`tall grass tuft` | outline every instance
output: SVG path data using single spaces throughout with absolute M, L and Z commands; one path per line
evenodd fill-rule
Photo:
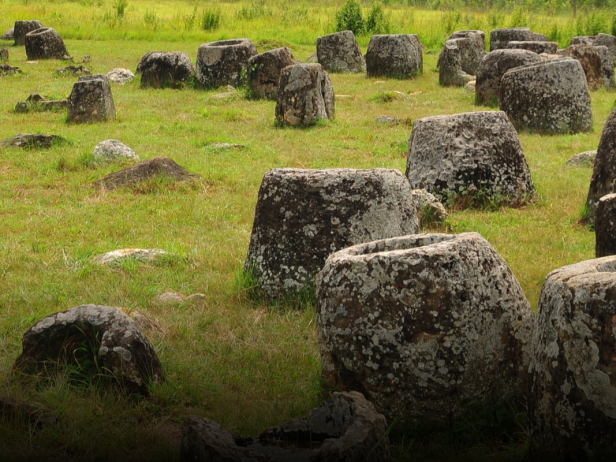
M 119 18 L 123 18 L 125 14 L 128 4 L 128 0 L 117 0 L 113 5 L 114 8 L 116 12 L 116 17 Z
M 204 10 L 203 14 L 201 18 L 201 28 L 206 31 L 212 31 L 217 29 L 220 27 L 222 14 L 220 8 L 209 8 Z

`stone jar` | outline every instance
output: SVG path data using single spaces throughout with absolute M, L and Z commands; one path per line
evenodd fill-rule
M 183 52 L 154 52 L 147 54 L 147 57 L 142 58 L 139 66 L 142 74 L 141 81 L 141 87 L 166 88 L 164 87 L 179 88 L 189 83 L 195 74 L 195 68 L 187 54 Z
M 438 60 L 439 76 L 439 83 L 444 86 L 464 86 L 470 81 L 476 79 L 472 76 L 463 71 L 462 61 L 463 63 L 464 50 L 472 49 L 472 43 L 470 39 L 466 38 L 460 38 L 458 39 L 451 39 L 446 42 L 445 46 L 440 55 Z
M 524 391 L 533 316 L 531 307 L 515 277 L 504 260 L 485 239 L 476 233 L 464 233 L 459 235 L 423 234 L 404 236 L 353 246 L 330 255 L 318 276 L 317 293 L 318 334 L 323 378 L 339 389 L 360 391 L 390 420 L 400 417 L 404 421 L 426 422 L 443 421 L 460 416 L 473 404 L 493 404 Z
M 213 42 L 201 45 L 198 51 L 196 71 L 196 77 L 198 82 L 202 85 L 209 88 L 215 88 L 228 85 L 238 87 L 242 85 L 248 68 L 249 59 L 258 54 L 257 50 L 253 42 L 248 39 L 234 39 Z
M 604 46 L 582 45 L 572 45 L 565 49 L 563 54 L 580 62 L 584 71 L 589 88 L 596 91 L 599 87 L 604 87 L 608 89 L 614 89 L 615 85 L 615 76 L 613 60 L 608 48 Z
M 322 65 L 323 69 L 329 72 L 354 73 L 361 73 L 366 71 L 366 65 L 364 57 L 352 31 L 348 30 L 323 36 L 317 39 L 317 51 L 318 63 Z
M 30 32 L 25 36 L 25 47 L 28 60 L 58 59 L 62 59 L 69 54 L 64 43 L 60 36 L 53 28 L 43 27 Z
M 538 54 L 544 53 L 551 54 L 556 54 L 558 50 L 558 43 L 554 42 L 538 41 L 509 41 L 506 47 L 508 49 L 523 49 L 531 51 Z
M 614 109 L 605 123 L 594 163 L 593 172 L 586 202 L 587 214 L 587 222 L 594 223 L 596 209 L 600 198 L 608 194 L 616 193 L 616 109 Z
M 41 21 L 37 20 L 29 20 L 25 21 L 16 21 L 14 27 L 14 46 L 21 46 L 25 45 L 25 40 L 26 34 L 37 29 L 44 27 Z
M 495 29 L 491 31 L 490 38 L 490 51 L 493 51 L 507 48 L 507 44 L 512 41 L 534 41 L 533 32 L 527 28 L 505 28 L 501 29 Z
M 423 73 L 423 46 L 420 42 L 418 36 L 414 34 L 400 34 L 396 35 L 372 35 L 365 58 L 366 61 L 367 73 L 369 77 L 379 77 L 383 76 L 406 79 Z
M 282 68 L 300 63 L 295 59 L 290 49 L 286 47 L 271 50 L 251 57 L 248 64 L 248 82 L 253 97 L 258 98 L 264 98 L 272 100 L 277 100 L 278 96 L 278 90 Z
M 467 30 L 463 31 L 455 31 L 447 40 L 451 40 L 463 38 L 469 39 L 471 43 L 471 47 L 462 47 L 461 65 L 462 71 L 470 75 L 476 75 L 479 66 L 485 54 L 485 34 L 483 31 L 475 30 Z
M 71 94 L 68 101 L 68 114 L 67 121 L 70 123 L 91 123 L 107 121 L 115 118 L 116 114 L 113 97 L 109 80 L 105 74 L 95 74 L 93 75 L 80 77 L 78 82 L 74 84 Z

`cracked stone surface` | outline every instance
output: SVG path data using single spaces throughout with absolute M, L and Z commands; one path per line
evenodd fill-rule
M 420 234 L 404 236 L 353 246 L 330 255 L 318 277 L 317 292 L 317 319 L 323 378 L 340 389 L 361 391 L 390 421 L 401 415 L 403 421 L 443 421 L 464 414 L 469 405 L 503 400 L 514 394 L 523 393 L 529 357 L 529 343 L 534 314 L 518 282 L 504 260 L 479 233 L 464 233 L 459 235 L 437 234 Z
M 21 46 L 25 45 L 25 39 L 26 35 L 30 32 L 44 27 L 41 21 L 37 20 L 27 20 L 23 21 L 16 21 L 14 27 L 14 46 Z
M 323 69 L 328 72 L 353 73 L 361 73 L 366 71 L 366 65 L 364 57 L 352 31 L 348 30 L 323 36 L 317 39 L 317 53 L 318 63 L 322 65 Z
M 58 33 L 53 28 L 45 27 L 41 27 L 26 34 L 25 39 L 25 48 L 28 60 L 59 59 L 63 59 L 68 53 L 64 42 Z
M 462 52 L 461 65 L 462 71 L 470 75 L 476 75 L 480 63 L 485 55 L 485 34 L 483 31 L 475 30 L 467 30 L 463 31 L 456 31 L 447 39 L 450 40 L 463 38 L 470 39 L 471 45 L 467 47 L 463 47 L 461 51 Z
M 477 71 L 476 84 L 475 90 L 476 96 L 480 103 L 488 103 L 490 100 L 499 98 L 502 76 L 510 69 L 522 66 L 541 62 L 541 58 L 534 52 L 527 50 L 501 49 L 486 54 L 482 60 Z
M 372 35 L 368 47 L 365 57 L 367 72 L 368 77 L 376 77 L 387 76 L 397 78 L 410 78 L 423 73 L 423 46 L 419 40 L 418 34 L 392 34 L 390 35 Z
M 109 162 L 117 160 L 133 160 L 137 161 L 140 159 L 134 150 L 117 140 L 109 139 L 101 142 L 94 148 L 93 155 L 96 162 Z
M 490 38 L 490 51 L 493 51 L 507 48 L 507 44 L 512 41 L 534 41 L 534 36 L 532 31 L 527 28 L 503 28 L 501 29 L 495 29 L 491 31 Z
M 596 156 L 589 191 L 586 202 L 588 214 L 588 222 L 593 223 L 596 209 L 600 198 L 608 194 L 616 193 L 616 109 L 614 109 L 609 116 L 604 126 Z
M 474 43 L 468 38 L 448 39 L 444 47 L 439 56 L 437 67 L 439 68 L 439 83 L 444 86 L 464 86 L 470 81 L 475 80 L 474 76 L 466 73 L 462 68 L 464 50 L 470 49 Z
M 195 67 L 192 63 L 189 56 L 183 52 L 149 52 L 141 58 L 138 68 L 138 72 L 142 74 L 141 79 L 141 88 L 145 87 L 164 88 L 168 87 L 175 88 L 180 88 L 191 80 L 195 74 Z
M 522 203 L 534 196 L 535 190 L 523 149 L 515 129 L 502 111 L 488 111 L 457 114 L 457 115 L 428 117 L 416 120 L 410 138 L 406 174 L 413 189 L 425 189 L 445 203 L 458 196 L 471 195 L 481 192 L 491 199 L 516 204 Z
M 584 45 L 572 45 L 565 49 L 563 54 L 580 62 L 585 73 L 589 89 L 596 90 L 600 87 L 604 87 L 608 89 L 614 89 L 615 85 L 615 80 L 614 63 L 612 57 L 608 48 L 604 46 Z
M 532 336 L 531 359 L 529 371 L 528 412 L 532 460 L 588 460 L 588 454 L 607 448 L 613 449 L 616 438 L 616 379 L 614 375 L 616 340 L 616 257 L 605 257 L 559 268 L 547 275 L 542 291 Z
M 253 96 L 259 98 L 264 98 L 272 100 L 277 100 L 278 96 L 278 90 L 281 72 L 285 67 L 300 63 L 294 57 L 291 51 L 288 47 L 284 47 L 271 50 L 251 57 L 248 63 L 248 83 L 251 89 Z
M 234 39 L 214 42 L 201 45 L 198 50 L 196 73 L 197 81 L 202 85 L 209 88 L 214 88 L 227 85 L 238 87 L 242 85 L 242 73 L 247 71 L 250 58 L 258 54 L 257 50 L 253 42 L 248 39 Z
M 380 169 L 366 170 L 340 169 L 308 170 L 287 168 L 271 170 L 264 176 L 259 193 L 251 239 L 244 271 L 254 270 L 260 288 L 272 298 L 314 287 L 314 278 L 331 253 L 352 245 L 390 237 L 419 232 L 418 206 L 411 193 L 411 188 L 406 178 L 398 170 Z
M 309 126 L 320 120 L 334 119 L 335 113 L 335 97 L 333 87 L 328 73 L 324 71 L 320 64 L 299 63 L 282 69 L 279 83 L 277 104 L 275 110 L 276 118 L 283 124 L 294 126 Z
M 554 42 L 542 41 L 511 41 L 507 43 L 506 49 L 523 49 L 528 50 L 534 52 L 538 54 L 544 53 L 551 54 L 556 54 L 559 48 L 558 43 Z
M 107 76 L 103 74 L 95 74 L 93 75 L 80 77 L 78 82 L 74 83 L 68 104 L 68 114 L 67 121 L 73 123 L 93 123 L 106 121 L 116 117 L 115 106 L 111 89 L 110 82 Z
M 616 194 L 609 194 L 600 198 L 596 211 L 595 220 L 595 227 L 596 243 L 595 250 L 596 258 L 598 258 L 616 255 Z
M 509 70 L 502 76 L 500 92 L 500 107 L 507 115 L 517 129 L 530 129 L 541 133 L 552 134 L 587 132 L 592 129 L 593 117 L 589 90 L 583 68 L 579 61 L 569 58 L 560 58 Z
M 80 306 L 45 317 L 37 323 L 24 334 L 22 341 L 23 351 L 16 361 L 15 368 L 25 372 L 37 370 L 49 361 L 53 362 L 85 358 L 90 353 L 82 348 L 84 342 L 90 345 L 104 367 L 131 391 L 148 395 L 148 384 L 163 381 L 163 371 L 159 360 L 150 342 L 140 330 L 133 319 L 119 309 L 107 306 L 89 304 Z

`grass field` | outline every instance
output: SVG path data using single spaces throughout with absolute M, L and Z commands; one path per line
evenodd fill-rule
M 461 89 L 440 87 L 435 69 L 439 45 L 446 39 L 445 13 L 397 6 L 387 7 L 396 31 L 418 33 L 426 45 L 424 74 L 410 81 L 368 79 L 365 75 L 331 75 L 336 95 L 336 120 L 310 129 L 280 129 L 274 123 L 274 102 L 237 98 L 231 101 L 212 101 L 213 90 L 140 90 L 138 81 L 112 87 L 118 120 L 98 125 L 67 125 L 65 112 L 14 114 L 14 105 L 34 92 L 55 97 L 67 97 L 76 78 L 54 76 L 54 71 L 69 64 L 51 60 L 28 64 L 23 47 L 10 47 L 10 63 L 23 69 L 24 75 L 0 77 L 0 140 L 25 132 L 63 135 L 69 142 L 46 150 L 0 149 L 0 393 L 42 403 L 62 416 L 62 426 L 35 431 L 0 423 L 0 455 L 9 460 L 177 460 L 181 420 L 192 413 L 213 418 L 238 435 L 256 435 L 263 429 L 303 415 L 322 401 L 315 307 L 274 306 L 248 299 L 241 283 L 241 270 L 248 246 L 258 189 L 264 173 L 275 167 L 325 168 L 336 167 L 405 169 L 409 125 L 382 126 L 374 122 L 382 114 L 413 120 L 426 116 L 492 109 L 474 105 L 474 96 Z M 4 14 L 0 21 L 0 33 L 9 28 L 16 19 L 38 18 L 64 35 L 70 53 L 79 60 L 90 53 L 93 73 L 105 73 L 118 66 L 134 70 L 141 56 L 148 50 L 186 51 L 195 62 L 198 46 L 206 41 L 243 36 L 254 40 L 260 52 L 282 45 L 290 46 L 298 59 L 305 59 L 315 51 L 316 38 L 329 30 L 336 5 L 297 3 L 260 4 L 267 12 L 252 19 L 239 19 L 238 12 L 257 3 L 202 4 L 198 3 L 129 1 L 124 17 L 118 19 L 110 2 L 35 3 L 0 0 Z M 538 193 L 536 203 L 519 209 L 453 210 L 447 228 L 454 232 L 478 231 L 505 257 L 535 309 L 545 275 L 557 267 L 594 257 L 594 233 L 579 223 L 592 169 L 564 167 L 566 159 L 579 152 L 596 149 L 605 120 L 614 106 L 615 92 L 593 91 L 594 132 L 559 136 L 520 135 Z M 48 377 L 26 378 L 11 374 L 12 364 L 21 351 L 21 335 L 41 317 L 85 303 L 106 304 L 134 309 L 158 320 L 162 328 L 146 332 L 156 348 L 169 380 L 154 388 L 151 398 L 129 397 L 86 380 L 64 367 Z M 111 138 L 124 142 L 142 157 L 169 156 L 202 179 L 193 186 L 151 182 L 147 186 L 104 192 L 90 184 L 122 166 L 91 167 L 84 160 L 98 142 Z M 524 432 L 509 439 L 498 434 L 467 440 L 468 431 L 447 434 L 464 437 L 449 439 L 434 434 L 423 440 L 399 428 L 392 438 L 397 460 L 506 460 L 525 458 Z M 160 265 L 127 264 L 113 269 L 92 265 L 93 255 L 126 247 L 161 248 L 182 257 Z M 196 6 L 198 18 L 206 7 L 222 10 L 221 27 L 209 32 L 185 25 Z M 470 12 L 453 27 L 490 29 L 490 17 L 498 16 L 506 26 L 513 14 Z M 163 307 L 156 296 L 168 290 L 206 295 L 205 302 Z M 556 21 L 571 25 L 568 17 L 537 15 L 530 20 L 537 33 Z M 243 144 L 244 149 L 218 150 L 207 147 L 216 141 Z M 408 95 L 385 103 L 379 95 L 396 90 Z M 361 37 L 364 50 L 369 37 Z

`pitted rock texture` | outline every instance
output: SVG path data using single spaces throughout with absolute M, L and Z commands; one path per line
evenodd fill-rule
M 0 147 L 16 147 L 28 149 L 31 148 L 50 148 L 55 144 L 66 140 L 60 136 L 56 135 L 32 134 L 19 134 L 0 142 Z
M 534 52 L 538 54 L 544 53 L 551 54 L 555 54 L 558 50 L 558 43 L 554 42 L 542 41 L 509 41 L 506 47 L 508 49 L 523 49 L 528 50 Z
M 615 87 L 615 77 L 613 60 L 607 47 L 603 46 L 581 45 L 572 45 L 564 50 L 564 55 L 574 59 L 580 62 L 584 71 L 589 88 L 595 90 L 601 87 L 612 89 Z
M 9 61 L 9 52 L 8 48 L 4 47 L 1 49 L 0 50 L 0 61 Z
M 129 258 L 143 263 L 152 262 L 169 254 L 165 251 L 160 249 L 144 249 L 130 248 L 128 249 L 123 249 L 112 251 L 99 255 L 93 259 L 94 264 L 105 265 L 114 264 Z
M 141 87 L 167 88 L 165 87 L 180 88 L 191 81 L 195 73 L 195 68 L 187 54 L 183 52 L 148 52 L 141 60 L 139 64 L 139 69 L 142 74 L 141 79 Z
M 614 109 L 605 123 L 596 156 L 589 191 L 586 202 L 586 206 L 588 215 L 587 220 L 590 224 L 594 222 L 595 212 L 600 198 L 608 194 L 616 193 L 616 109 Z
M 464 72 L 462 68 L 463 50 L 472 48 L 472 44 L 471 40 L 467 38 L 453 39 L 447 41 L 444 48 L 439 56 L 437 67 L 439 68 L 439 83 L 444 86 L 464 86 L 470 81 L 474 80 L 475 77 Z
M 596 241 L 595 250 L 596 258 L 598 258 L 616 255 L 616 194 L 609 194 L 600 198 L 596 211 L 595 218 L 595 229 Z
M 532 40 L 538 42 L 548 42 L 549 40 L 549 39 L 546 35 L 537 33 L 533 33 L 532 36 Z
M 42 27 L 26 34 L 25 41 L 25 48 L 28 60 L 59 59 L 63 59 L 68 53 L 64 42 L 58 33 L 52 28 L 46 27 Z
M 0 37 L 0 40 L 14 40 L 14 28 L 12 28 L 8 30 Z
M 348 30 L 323 36 L 317 39 L 317 51 L 318 63 L 322 65 L 323 69 L 329 72 L 354 73 L 361 73 L 366 71 L 366 65 L 364 57 L 352 31 Z
M 491 31 L 490 38 L 490 51 L 493 51 L 507 48 L 507 44 L 512 41 L 534 41 L 534 36 L 532 31 L 527 28 L 505 28 L 503 29 L 495 29 Z
M 128 69 L 120 68 L 116 68 L 106 74 L 106 75 L 110 81 L 118 84 L 123 85 L 132 81 L 135 79 L 135 75 Z
M 198 175 L 192 174 L 171 159 L 166 157 L 156 157 L 143 161 L 136 165 L 117 172 L 111 173 L 93 184 L 109 190 L 116 189 L 120 187 L 133 185 L 155 177 L 163 177 L 177 182 L 182 181 L 190 181 L 198 178 Z
M 502 76 L 510 69 L 522 66 L 541 62 L 541 58 L 534 52 L 526 50 L 501 49 L 486 54 L 481 62 L 477 72 L 475 92 L 477 100 L 481 103 L 486 103 L 499 98 Z
M 373 35 L 370 40 L 367 52 L 365 56 L 368 77 L 376 77 L 385 76 L 397 78 L 410 78 L 423 73 L 423 46 L 420 42 L 418 36 L 414 34 L 400 34 L 396 35 Z
M 86 75 L 90 75 L 92 71 L 88 68 L 86 68 L 82 65 L 78 66 L 70 65 L 70 66 L 63 68 L 57 69 L 56 72 L 61 75 L 79 75 L 77 76 Z
M 116 377 L 121 384 L 131 391 L 148 395 L 148 386 L 152 383 L 156 384 L 163 380 L 163 371 L 159 360 L 150 342 L 139 329 L 132 318 L 116 308 L 90 304 L 77 307 L 45 317 L 26 332 L 22 338 L 23 353 L 16 359 L 15 368 L 27 373 L 41 368 L 49 361 L 78 361 L 87 357 L 88 353 L 82 346 L 84 342 L 92 346 L 102 366 Z
M 26 35 L 30 32 L 44 27 L 41 21 L 37 20 L 28 20 L 24 21 L 16 21 L 14 27 L 14 46 L 21 46 L 25 45 L 25 41 Z
M 559 268 L 547 276 L 542 290 L 531 342 L 531 360 L 529 369 L 528 416 L 532 460 L 594 460 L 588 456 L 610 448 L 613 457 L 616 438 L 616 382 L 614 377 L 616 341 L 614 334 L 616 330 L 616 257 L 605 257 Z
M 143 72 L 145 64 L 146 64 L 149 57 L 154 54 L 164 54 L 169 52 L 163 51 L 148 51 L 143 55 L 138 64 L 136 69 L 135 74 L 140 74 Z
M 94 149 L 93 156 L 96 162 L 111 162 L 117 160 L 133 160 L 137 161 L 140 159 L 134 150 L 117 140 L 111 139 L 100 142 Z
M 485 34 L 483 31 L 475 30 L 467 30 L 463 31 L 456 31 L 447 39 L 450 40 L 464 38 L 469 39 L 471 43 L 471 47 L 463 47 L 461 51 L 462 53 L 462 57 L 461 61 L 462 71 L 470 75 L 476 75 L 479 66 L 485 54 Z
M 457 196 L 471 196 L 480 192 L 487 197 L 500 202 L 519 204 L 531 199 L 535 192 L 528 165 L 516 131 L 503 112 L 497 111 L 458 114 L 449 116 L 438 116 L 423 118 L 415 121 L 409 144 L 406 174 L 413 189 L 426 189 L 442 201 L 451 201 Z
M 573 37 L 570 44 L 573 45 L 594 45 L 595 43 L 595 36 L 576 36 L 578 37 Z
M 318 277 L 317 294 L 318 333 L 324 379 L 341 389 L 361 391 L 389 420 L 401 416 L 404 421 L 442 421 L 462 415 L 469 405 L 501 400 L 523 391 L 529 357 L 529 344 L 534 313 L 518 282 L 504 260 L 485 239 L 476 233 L 464 233 L 459 235 L 427 234 L 403 236 L 350 247 L 331 255 Z
M 320 64 L 299 63 L 282 69 L 279 83 L 277 103 L 275 110 L 276 117 L 280 123 L 293 126 L 309 126 L 320 120 L 333 119 L 335 115 L 335 97 L 333 87 L 328 73 L 323 70 Z
M 408 180 L 397 170 L 380 169 L 368 170 L 342 169 L 310 170 L 294 169 L 273 169 L 265 175 L 260 188 L 250 244 L 244 271 L 254 271 L 260 288 L 270 297 L 275 298 L 290 292 L 312 289 L 315 283 L 314 277 L 331 253 L 355 244 L 412 233 L 419 232 L 418 205 L 413 198 Z
M 415 199 L 419 208 L 418 216 L 420 221 L 420 226 L 433 222 L 442 222 L 446 220 L 448 216 L 448 214 L 445 208 L 439 200 L 425 189 L 417 189 L 410 192 Z
M 242 85 L 242 73 L 247 71 L 250 58 L 258 54 L 257 50 L 253 42 L 248 39 L 234 39 L 230 40 L 225 40 L 204 44 L 199 47 L 197 59 L 196 74 L 197 81 L 202 85 L 209 88 L 214 88 L 227 85 L 238 87 Z
M 507 115 L 517 129 L 528 129 L 547 134 L 574 133 L 591 131 L 593 122 L 590 94 L 583 69 L 579 61 L 568 58 L 560 58 L 509 70 L 502 76 L 500 94 L 500 107 Z
M 106 121 L 116 117 L 115 106 L 109 80 L 107 76 L 103 74 L 95 74 L 93 75 L 80 77 L 78 82 L 74 84 L 71 94 L 69 97 L 67 121 L 73 123 L 93 123 Z
M 277 100 L 280 77 L 281 72 L 285 67 L 300 63 L 294 57 L 291 51 L 287 46 L 283 48 L 277 48 L 258 55 L 253 56 L 249 59 L 248 66 L 248 82 L 253 96 L 257 98 L 264 98 L 272 100 Z
M 11 66 L 7 64 L 3 63 L 0 63 L 0 75 L 12 75 L 21 74 L 22 72 L 20 68 Z
M 593 151 L 587 151 L 576 155 L 567 160 L 566 164 L 570 166 L 575 166 L 594 167 L 595 159 L 597 155 L 597 151 L 595 150 Z

